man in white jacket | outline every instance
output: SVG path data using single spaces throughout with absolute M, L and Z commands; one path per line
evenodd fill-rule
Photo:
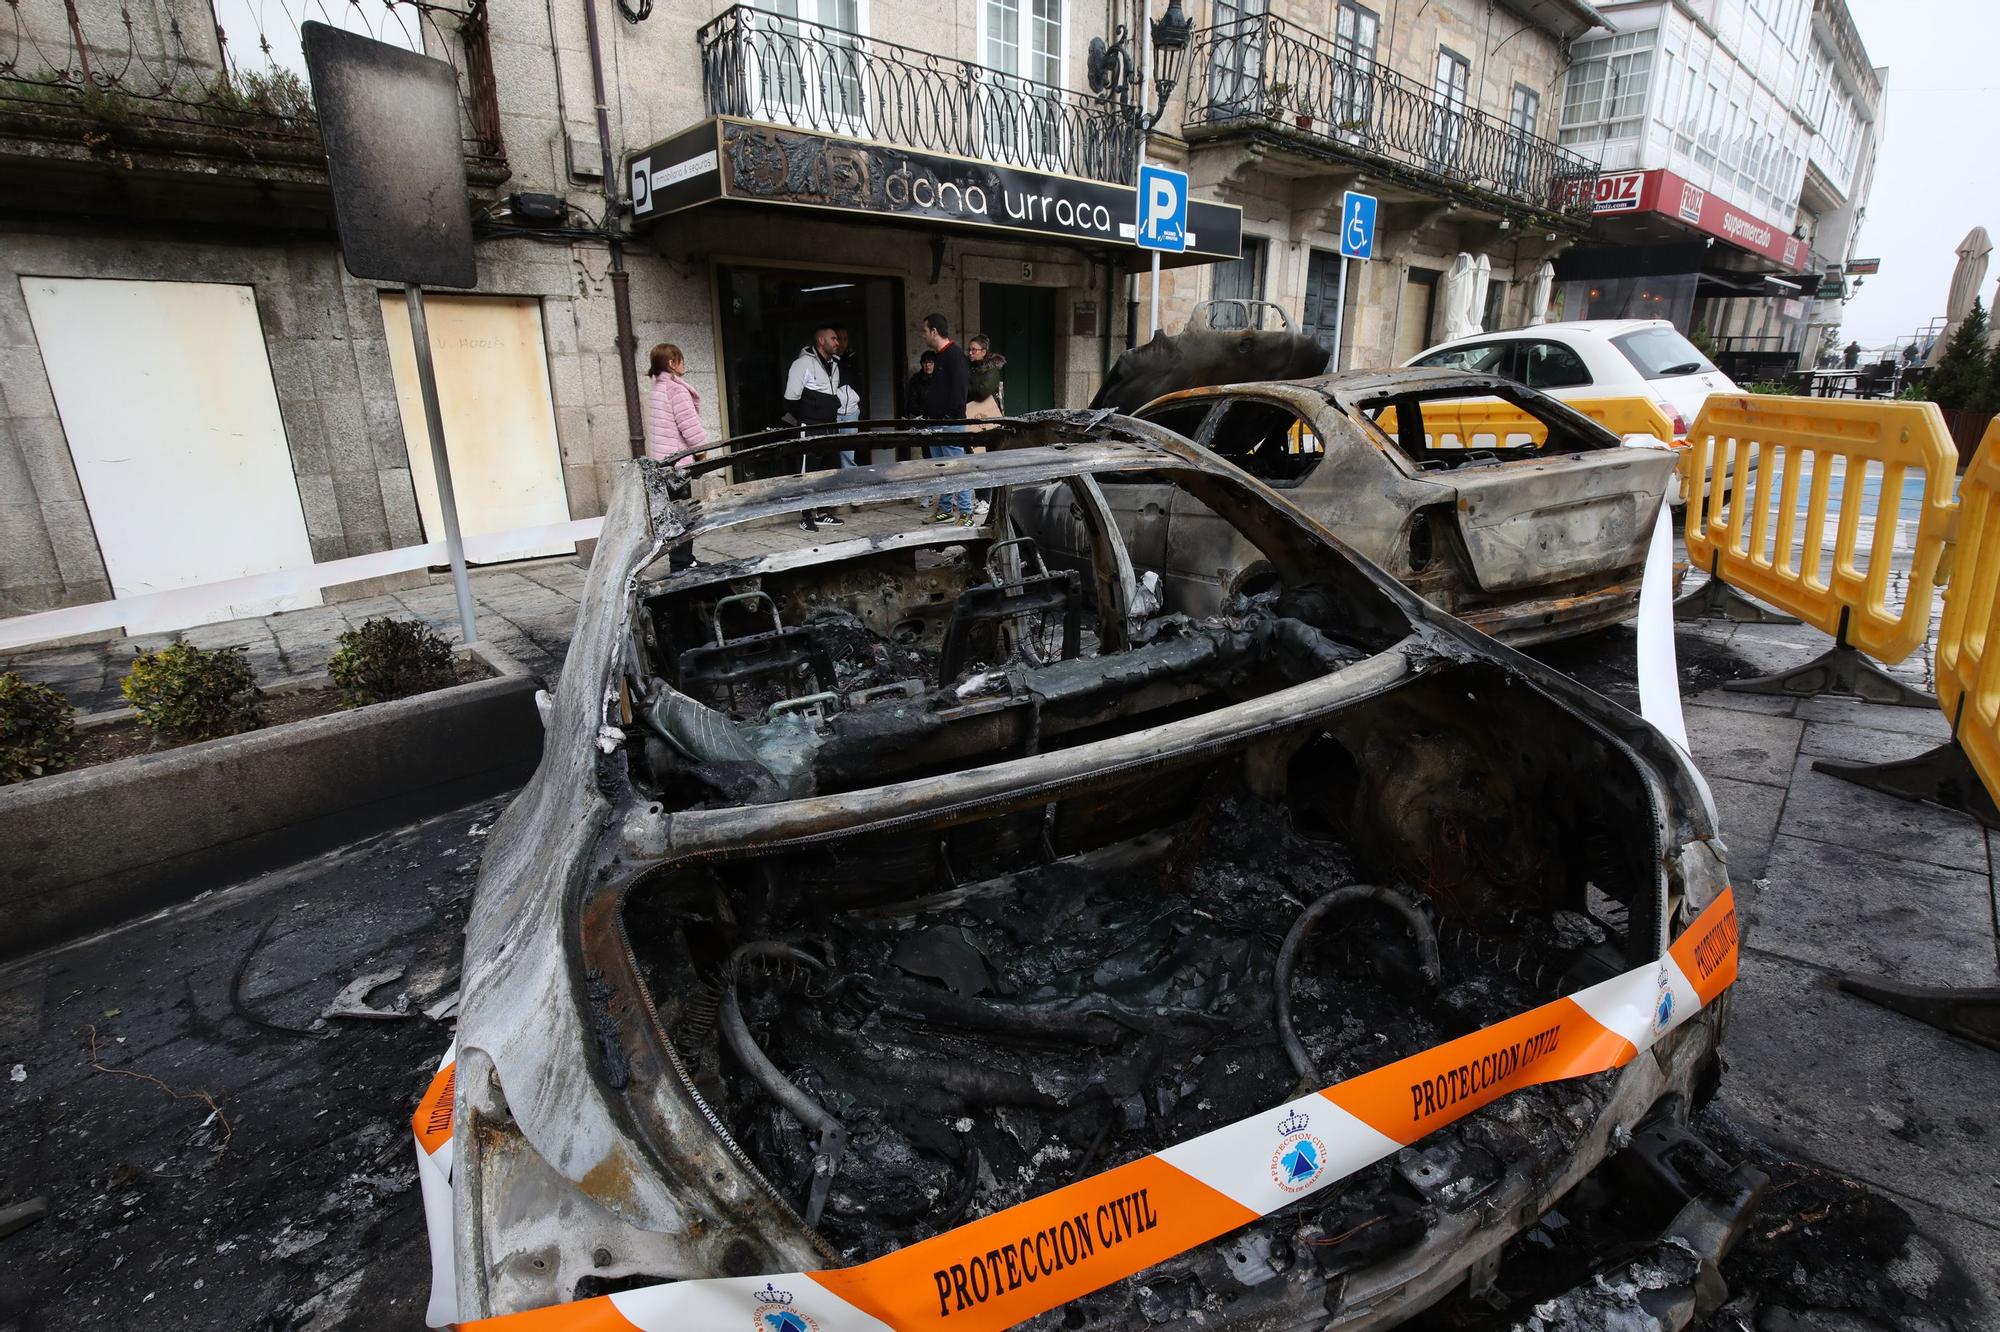
M 812 342 L 801 349 L 788 371 L 784 397 L 787 404 L 786 421 L 801 425 L 832 424 L 838 420 L 842 406 L 840 366 L 838 358 L 839 337 L 836 328 L 829 324 L 815 328 Z M 844 521 L 829 509 L 806 509 L 799 527 L 815 532 L 819 523 L 841 525 Z M 799 466 L 801 476 L 806 470 L 806 456 L 801 454 Z

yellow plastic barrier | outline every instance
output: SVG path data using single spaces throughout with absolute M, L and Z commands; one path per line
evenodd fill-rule
M 2000 572 L 2000 503 L 2000 418 L 1989 426 L 1959 486 L 1960 511 L 1955 551 L 1935 651 L 1936 688 L 1941 710 L 1954 725 L 1956 737 L 1989 793 L 2000 791 L 2000 650 L 1988 655 L 1989 643 L 2000 647 Z
M 1727 585 L 1784 609 L 1884 664 L 1899 663 L 1924 642 L 1935 588 L 1958 514 L 1951 493 L 1957 457 L 1940 412 L 1933 404 L 1746 395 L 1713 395 L 1689 431 L 1684 477 L 1699 477 L 1713 469 L 1708 495 L 1689 485 L 1685 536 L 1691 564 L 1718 574 Z M 1911 519 L 1903 510 L 1912 498 L 1916 504 L 1908 592 L 1900 609 L 1888 606 L 1888 588 L 1899 529 Z
M 1435 400 L 1420 404 L 1429 448 L 1492 448 L 1529 445 L 1539 447 L 1546 442 L 1546 427 L 1536 418 L 1505 400 Z M 1652 399 L 1636 395 L 1562 401 L 1564 405 L 1590 418 L 1622 437 L 1644 433 L 1669 442 L 1675 437 L 1670 420 Z M 1382 411 L 1376 422 L 1385 433 L 1396 434 L 1396 414 L 1393 406 Z

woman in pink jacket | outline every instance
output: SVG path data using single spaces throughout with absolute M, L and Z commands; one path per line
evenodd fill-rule
M 684 379 L 685 363 L 681 350 L 674 344 L 661 343 L 651 350 L 649 374 L 652 378 L 646 413 L 647 457 L 660 461 L 706 444 L 706 434 L 700 419 L 698 394 Z M 679 459 L 677 465 L 684 466 L 704 455 L 694 454 Z
M 706 444 L 706 432 L 700 421 L 698 393 L 683 379 L 685 368 L 684 356 L 676 344 L 661 343 L 652 348 L 648 373 L 651 377 L 646 416 L 647 457 L 658 462 Z M 683 541 L 669 550 L 669 568 L 675 572 L 695 564 L 693 541 Z M 700 452 L 677 457 L 675 466 L 683 467 L 706 456 Z

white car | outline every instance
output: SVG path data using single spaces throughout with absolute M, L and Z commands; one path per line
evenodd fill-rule
M 1636 394 L 1652 398 L 1671 420 L 1677 441 L 1683 438 L 1709 394 L 1738 392 L 1738 387 L 1667 320 L 1594 320 L 1539 325 L 1459 339 L 1430 348 L 1407 363 L 1411 366 L 1452 368 L 1502 375 L 1562 400 Z M 1676 505 L 1683 502 L 1677 478 L 1668 497 Z

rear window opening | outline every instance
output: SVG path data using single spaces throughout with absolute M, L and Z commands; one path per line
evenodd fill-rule
M 1643 329 L 1613 337 L 1610 342 L 1643 377 L 1652 380 L 1699 374 L 1716 373 L 1717 369 L 1695 345 L 1671 327 Z
M 1533 404 L 1502 397 L 1448 394 L 1410 395 L 1360 404 L 1362 419 L 1422 471 L 1448 471 L 1616 447 L 1620 440 L 1556 404 Z
M 1072 787 L 1047 804 L 1024 803 L 654 872 L 626 898 L 626 935 L 686 1078 L 774 1190 L 849 1262 L 866 1259 L 1444 1041 L 1621 971 L 1653 949 L 1658 875 L 1646 801 L 1630 765 L 1575 717 L 1489 667 L 1472 665 L 1226 752 Z M 1065 1327 L 1131 1327 L 1134 1306 L 1185 1316 L 1226 1306 L 1260 1279 L 1232 1258 L 1247 1246 L 1328 1278 L 1407 1252 L 1445 1218 L 1487 1196 L 1514 1162 L 1545 1175 L 1571 1152 L 1608 1091 L 1600 1079 L 1526 1090 L 1428 1138 L 1421 1161 L 1391 1159 L 1227 1238 L 1077 1303 Z M 1313 1159 L 1287 1160 L 1274 1131 L 1274 1166 L 1309 1174 Z

